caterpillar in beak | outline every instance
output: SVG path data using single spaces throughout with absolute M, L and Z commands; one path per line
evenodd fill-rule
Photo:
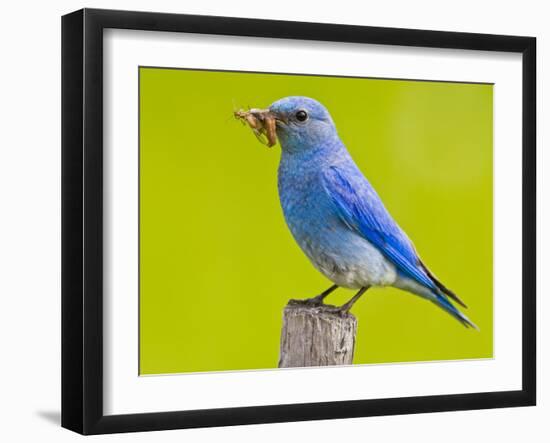
M 234 112 L 234 117 L 248 125 L 260 142 L 268 147 L 271 147 L 275 145 L 277 141 L 276 128 L 276 120 L 274 115 L 268 110 L 254 109 L 250 109 L 249 111 L 239 110 Z

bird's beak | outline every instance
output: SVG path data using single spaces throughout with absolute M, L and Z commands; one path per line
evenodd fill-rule
M 274 146 L 277 142 L 276 127 L 277 122 L 282 120 L 279 115 L 269 109 L 259 109 L 253 108 L 248 111 L 240 110 L 234 112 L 234 116 L 248 125 L 259 140 L 268 147 Z

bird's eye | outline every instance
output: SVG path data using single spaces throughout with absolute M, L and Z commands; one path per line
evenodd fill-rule
M 307 112 L 303 110 L 300 110 L 296 112 L 295 116 L 297 121 L 301 122 L 305 122 L 308 118 L 308 116 Z

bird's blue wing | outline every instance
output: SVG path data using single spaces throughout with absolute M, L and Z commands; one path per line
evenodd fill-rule
M 379 249 L 386 258 L 393 263 L 402 274 L 427 287 L 438 293 L 438 289 L 432 280 L 421 267 L 417 254 L 411 242 L 387 211 L 379 197 L 369 183 L 357 169 L 343 170 L 335 166 L 331 166 L 323 172 L 323 185 L 334 206 L 339 217 L 349 228 L 354 230 Z

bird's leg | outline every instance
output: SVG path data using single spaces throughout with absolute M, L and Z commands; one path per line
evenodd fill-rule
M 335 284 L 324 291 L 320 294 L 314 297 L 308 299 L 300 300 L 291 300 L 292 303 L 297 304 L 303 304 L 311 306 L 318 306 L 323 305 L 323 300 L 331 293 L 336 289 L 339 287 Z
M 336 289 L 339 287 L 335 284 L 330 287 L 317 296 L 309 299 L 303 300 L 306 304 L 315 306 L 322 305 L 325 298 Z
M 345 313 L 349 312 L 352 307 L 355 303 L 369 288 L 369 286 L 365 286 L 360 289 L 350 300 L 343 305 L 338 308 L 339 313 Z

